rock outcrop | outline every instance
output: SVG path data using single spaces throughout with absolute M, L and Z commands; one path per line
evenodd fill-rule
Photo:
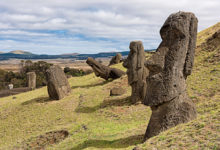
M 28 72 L 27 75 L 27 84 L 28 88 L 31 88 L 32 90 L 36 88 L 36 73 L 34 72 Z
M 119 96 L 125 94 L 126 91 L 122 88 L 120 87 L 115 87 L 111 89 L 110 92 L 110 96 Z
M 115 57 L 114 55 L 110 61 L 109 65 L 107 66 L 109 66 L 120 63 L 122 58 L 122 55 L 119 53 L 117 53 Z
M 178 124 L 187 122 L 197 117 L 195 107 L 193 103 L 188 97 L 186 91 L 186 82 L 187 76 L 191 74 L 192 69 L 194 60 L 194 54 L 196 45 L 197 29 L 197 25 L 198 21 L 193 13 L 183 12 L 179 12 L 170 15 L 165 22 L 160 31 L 160 34 L 162 38 L 162 41 L 158 48 L 156 52 L 149 60 L 145 62 L 145 66 L 149 69 L 149 75 L 147 78 L 147 86 L 146 95 L 145 99 L 144 104 L 151 107 L 152 113 L 145 135 L 145 140 L 160 133 L 161 132 Z
M 71 93 L 71 89 L 66 76 L 65 75 L 62 69 L 58 66 L 52 66 L 46 71 L 47 83 L 48 81 L 47 85 L 48 93 L 50 98 L 55 100 L 59 100 L 63 98 Z
M 145 54 L 143 45 L 141 41 L 132 41 L 130 44 L 130 52 L 126 60 L 125 59 L 123 65 L 126 69 L 127 68 L 128 82 L 132 89 L 131 99 L 133 103 L 137 103 L 136 102 L 141 100 L 143 102 L 144 99 L 146 94 L 146 78 L 148 75 L 148 70 L 145 66 L 144 64 L 146 60 L 145 58 Z
M 91 66 L 96 76 L 99 77 L 104 78 L 102 79 L 108 80 L 110 78 L 115 79 L 119 78 L 126 73 L 120 70 L 121 69 L 111 68 L 109 67 L 101 64 L 97 62 L 97 61 L 90 57 L 89 56 L 86 62 L 89 66 Z

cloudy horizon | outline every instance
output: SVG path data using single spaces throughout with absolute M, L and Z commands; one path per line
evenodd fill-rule
M 145 49 L 152 49 L 157 48 L 161 40 L 159 33 L 161 27 L 168 16 L 172 13 L 180 11 L 189 11 L 194 13 L 197 17 L 199 21 L 198 32 L 219 22 L 220 6 L 220 0 L 178 0 L 166 0 L 166 3 L 162 0 L 156 0 L 152 1 L 148 0 L 128 0 L 124 1 L 120 0 L 113 0 L 109 1 L 99 0 L 82 0 L 78 1 L 64 0 L 18 0 L 0 0 L 0 44 L 1 46 L 0 51 L 5 52 L 16 50 L 24 50 L 38 54 L 52 54 L 75 53 L 93 53 L 115 51 L 127 51 L 131 40 L 141 40 L 144 44 Z

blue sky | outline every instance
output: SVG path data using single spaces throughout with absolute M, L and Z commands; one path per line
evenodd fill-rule
M 34 0 L 0 0 L 0 51 L 5 52 L 13 50 L 26 50 L 38 54 L 52 54 L 75 53 L 93 53 L 113 51 L 123 51 L 128 50 L 130 41 L 135 40 L 139 40 L 143 41 L 145 49 L 150 49 L 157 48 L 161 40 L 159 33 L 159 31 L 165 20 L 170 14 L 179 11 L 190 11 L 196 14 L 199 21 L 199 31 L 204 29 L 219 22 L 220 6 L 220 0 L 160 0 L 113 0 L 109 1 L 103 0 Z

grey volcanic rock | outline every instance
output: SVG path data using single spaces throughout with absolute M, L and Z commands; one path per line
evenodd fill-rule
M 46 72 L 47 81 L 48 81 L 47 85 L 49 97 L 52 99 L 59 100 L 63 98 L 71 93 L 71 89 L 66 76 L 65 75 L 62 69 L 58 66 L 51 66 Z
M 192 69 L 194 60 L 194 55 L 196 43 L 197 29 L 197 25 L 198 21 L 193 13 L 183 12 L 178 12 L 169 16 L 162 27 L 160 31 L 162 41 L 158 48 L 156 52 L 150 59 L 145 62 L 145 66 L 150 70 L 149 75 L 146 80 L 147 82 L 147 86 L 146 95 L 144 103 L 146 105 L 151 106 L 152 111 L 152 115 L 148 126 L 145 135 L 145 140 L 160 133 L 160 132 L 177 125 L 177 124 L 184 123 L 197 117 L 195 107 L 191 100 L 188 97 L 186 93 L 186 80 L 187 76 L 191 74 Z
M 27 75 L 27 84 L 28 88 L 31 88 L 32 90 L 36 88 L 36 76 L 35 72 L 28 72 Z
M 122 58 L 122 55 L 119 53 L 117 53 L 116 56 L 112 57 L 112 59 L 110 61 L 109 65 L 107 66 L 109 66 L 120 63 Z
M 130 86 L 131 84 L 132 89 L 132 93 L 131 98 L 132 102 L 134 103 L 140 100 L 143 102 L 144 99 L 146 94 L 146 78 L 148 75 L 148 70 L 145 66 L 144 64 L 146 60 L 145 58 L 145 54 L 143 45 L 141 41 L 132 41 L 130 44 L 130 52 L 126 60 L 125 59 L 123 65 L 126 69 L 127 68 L 128 82 Z
M 120 70 L 115 68 L 111 68 L 107 66 L 101 64 L 97 62 L 97 61 L 90 57 L 89 56 L 86 62 L 89 66 L 91 66 L 94 72 L 97 77 L 100 77 L 106 80 L 108 80 L 110 78 L 115 79 L 119 78 L 126 73 Z
M 110 92 L 110 96 L 118 96 L 122 95 L 126 92 L 123 88 L 119 87 L 115 87 L 111 89 Z

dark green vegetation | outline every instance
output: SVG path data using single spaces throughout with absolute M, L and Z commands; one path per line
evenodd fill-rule
M 30 60 L 25 60 L 27 61 L 22 60 L 20 64 L 20 72 L 5 71 L 1 69 L 0 70 L 0 90 L 5 89 L 6 89 L 8 84 L 12 83 L 14 86 L 14 88 L 24 87 L 28 86 L 26 84 L 27 77 L 26 73 L 34 71 L 35 72 L 37 77 L 36 81 L 37 87 L 45 86 L 47 83 L 45 74 L 46 70 L 53 64 L 48 63 L 43 61 L 33 62 Z M 75 76 L 81 76 L 86 75 L 92 72 L 91 70 L 83 71 L 85 70 L 76 69 L 67 67 L 63 69 L 66 75 Z
M 64 73 L 67 75 L 74 76 L 72 77 L 77 76 L 81 76 L 86 75 L 92 73 L 92 70 L 88 70 L 86 71 L 79 69 L 72 68 L 66 67 L 64 69 Z
M 218 60 L 220 51 L 218 46 L 211 49 L 201 45 L 206 43 L 207 39 L 220 29 L 220 23 L 210 28 L 199 33 L 194 68 L 192 75 L 188 77 L 187 82 L 188 87 L 187 89 L 190 97 L 197 106 L 198 115 L 197 119 L 185 124 L 181 124 L 162 133 L 150 139 L 142 144 L 144 134 L 151 114 L 150 108 L 140 104 L 132 104 L 130 100 L 131 89 L 127 82 L 127 77 L 124 76 L 111 82 L 98 78 L 93 74 L 80 77 L 75 77 L 68 79 L 73 90 L 72 94 L 61 100 L 57 101 L 50 101 L 45 87 L 29 92 L 15 95 L 16 99 L 11 96 L 0 99 L 0 149 L 12 149 L 16 147 L 36 148 L 38 143 L 48 149 L 69 149 L 76 150 L 89 149 L 98 150 L 109 149 L 116 150 L 114 149 L 130 150 L 137 146 L 148 150 L 157 149 L 188 149 L 211 149 L 216 150 L 220 149 L 220 68 L 220 63 Z M 39 136 L 45 137 L 46 133 L 64 130 L 69 132 L 69 136 L 58 143 L 52 144 L 46 141 L 40 141 L 36 142 Z M 115 97 L 109 96 L 109 90 L 116 86 L 123 87 L 127 91 L 124 95 Z M 114 67 L 125 70 L 120 63 Z
M 25 61 L 22 60 L 20 66 L 20 72 L 14 72 L 10 71 L 10 72 L 2 70 L 0 70 L 0 90 L 3 89 L 5 89 L 8 84 L 12 83 L 14 86 L 14 88 L 22 87 L 26 87 L 26 78 L 27 78 L 26 74 L 29 72 L 33 71 L 36 73 L 37 77 L 37 87 L 45 86 L 46 84 L 46 80 L 45 73 L 46 71 L 52 64 L 47 63 L 43 61 L 33 62 L 29 60 Z

